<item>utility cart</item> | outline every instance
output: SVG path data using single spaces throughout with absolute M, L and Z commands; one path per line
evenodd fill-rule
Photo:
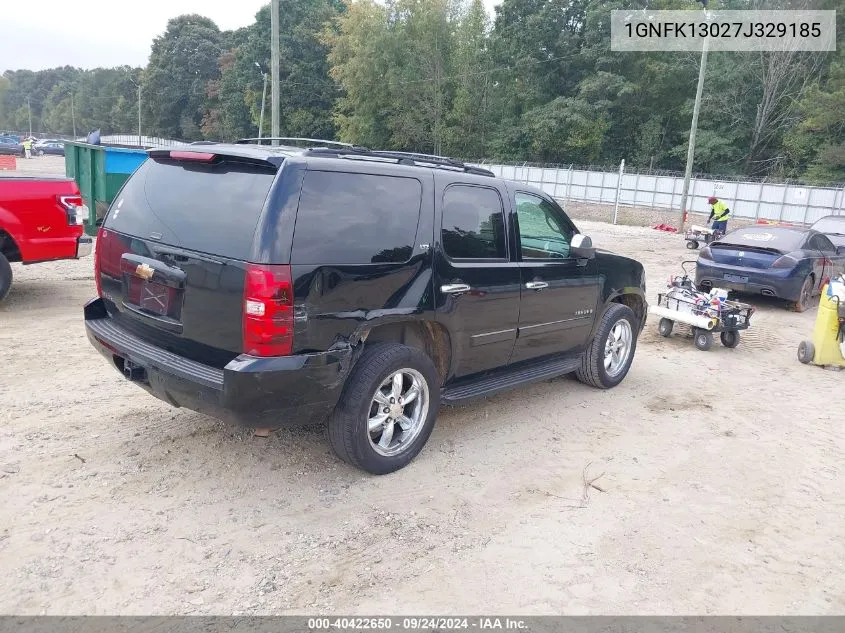
M 686 261 L 681 264 L 684 274 L 670 280 L 667 292 L 658 294 L 658 304 L 649 307 L 649 313 L 659 317 L 658 330 L 663 337 L 670 337 L 676 323 L 681 323 L 691 328 L 696 347 L 704 352 L 713 345 L 714 335 L 718 333 L 722 344 L 728 348 L 736 348 L 740 340 L 740 331 L 748 329 L 754 308 L 748 304 L 729 300 L 727 290 L 715 288 L 706 293 L 698 290 L 686 270 L 687 264 L 695 264 L 695 261 Z
M 705 227 L 696 225 L 692 225 L 684 234 L 684 238 L 686 242 L 686 247 L 691 250 L 698 249 L 702 243 L 709 244 L 723 236 L 723 232 Z

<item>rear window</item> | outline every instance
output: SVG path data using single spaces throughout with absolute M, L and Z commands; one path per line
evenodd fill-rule
M 321 171 L 308 171 L 304 180 L 296 221 L 291 259 L 294 264 L 328 265 L 384 263 L 399 263 L 408 261 L 411 257 L 419 220 L 422 196 L 421 182 L 413 178 Z
M 762 230 L 750 229 L 738 229 L 724 236 L 719 242 L 726 245 L 742 246 L 751 248 L 755 247 L 759 248 L 776 250 L 782 252 L 790 252 L 801 248 L 806 237 L 804 232 L 782 229 L 776 229 Z
M 208 165 L 181 163 L 161 163 L 148 158 L 128 181 L 112 205 L 105 226 L 121 233 L 201 252 L 219 255 L 234 259 L 247 260 L 250 256 L 256 225 L 276 173 L 274 169 L 235 163 Z

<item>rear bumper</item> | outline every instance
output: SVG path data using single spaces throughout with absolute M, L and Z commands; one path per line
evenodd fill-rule
M 91 254 L 93 247 L 93 241 L 91 237 L 83 235 L 77 238 L 76 254 L 76 258 L 80 258 L 85 257 Z
M 238 425 L 273 428 L 288 424 L 304 424 L 323 421 L 337 403 L 351 363 L 352 350 L 271 358 L 260 358 L 243 355 L 237 357 L 222 369 L 202 364 L 147 343 L 119 326 L 107 314 L 101 299 L 95 299 L 85 305 L 85 325 L 89 341 L 119 372 L 156 397 L 176 407 L 183 407 Z
M 794 276 L 790 270 L 771 270 L 722 265 L 709 265 L 699 260 L 696 267 L 696 285 L 707 285 L 746 293 L 759 294 L 794 301 L 798 299 L 804 278 Z M 726 279 L 724 275 L 730 275 L 733 279 Z

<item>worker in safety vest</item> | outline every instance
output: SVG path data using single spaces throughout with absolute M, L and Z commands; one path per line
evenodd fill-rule
M 713 221 L 711 227 L 714 231 L 719 231 L 724 235 L 727 231 L 727 221 L 730 215 L 730 210 L 724 202 L 713 196 L 708 198 L 708 202 L 711 206 L 711 212 L 707 222 Z
M 30 138 L 26 138 L 22 143 L 24 149 L 25 155 L 27 159 L 31 158 L 32 145 L 32 141 Z

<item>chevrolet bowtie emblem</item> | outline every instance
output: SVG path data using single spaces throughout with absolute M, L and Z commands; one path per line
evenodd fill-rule
M 135 272 L 137 276 L 141 277 L 143 279 L 148 281 L 154 276 L 155 272 L 154 268 L 144 263 L 138 265 Z

